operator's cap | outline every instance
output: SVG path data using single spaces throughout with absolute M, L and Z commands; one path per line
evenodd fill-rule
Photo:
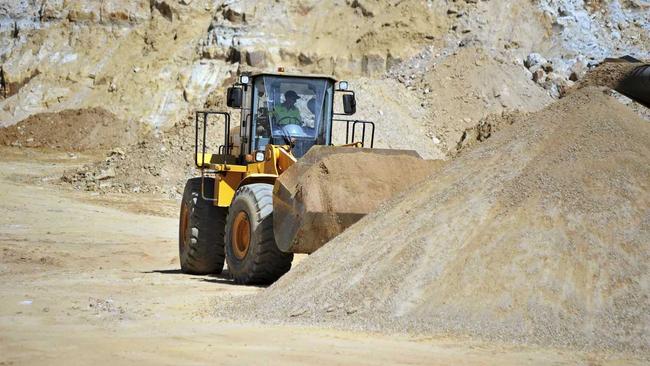
M 298 100 L 299 98 L 298 94 L 295 92 L 291 90 L 289 90 L 284 94 L 285 98 L 285 99 L 289 99 Z

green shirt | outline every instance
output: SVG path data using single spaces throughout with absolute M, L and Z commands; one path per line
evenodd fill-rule
M 281 104 L 275 107 L 272 114 L 275 118 L 275 122 L 279 125 L 283 125 L 294 124 L 301 125 L 301 116 L 299 111 L 296 107 L 288 108 Z

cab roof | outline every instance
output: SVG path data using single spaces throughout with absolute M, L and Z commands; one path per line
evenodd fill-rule
M 253 78 L 259 76 L 266 76 L 289 77 L 305 78 L 314 79 L 328 79 L 334 82 L 339 81 L 331 75 L 319 74 L 294 74 L 282 72 L 256 72 L 249 75 Z

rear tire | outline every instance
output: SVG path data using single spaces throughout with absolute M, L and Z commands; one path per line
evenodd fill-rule
M 221 273 L 224 263 L 224 236 L 225 220 L 227 216 L 227 209 L 215 206 L 209 201 L 203 199 L 201 195 L 201 178 L 192 178 L 187 181 L 185 188 L 181 205 L 179 231 L 179 255 L 182 272 L 190 274 L 216 274 Z M 204 195 L 208 198 L 214 197 L 214 190 L 215 182 L 213 178 L 204 178 Z
M 226 223 L 225 245 L 226 249 L 226 259 L 229 271 L 236 283 L 250 285 L 263 285 L 272 283 L 289 271 L 293 257 L 293 253 L 284 253 L 279 250 L 275 241 L 273 230 L 272 184 L 256 183 L 244 186 L 239 189 L 230 207 Z

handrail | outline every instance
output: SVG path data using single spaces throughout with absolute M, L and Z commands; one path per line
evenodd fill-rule
M 374 143 L 375 123 L 371 121 L 358 120 L 338 119 L 334 118 L 332 121 L 342 122 L 346 122 L 346 145 L 354 142 L 358 123 L 361 125 L 361 141 L 362 147 L 365 147 L 366 130 L 366 126 L 370 125 L 371 129 L 370 134 L 370 148 L 374 148 Z
M 219 146 L 218 153 L 223 156 L 223 164 L 226 165 L 226 156 L 231 152 L 231 147 L 229 143 L 230 125 L 230 115 L 228 112 L 212 111 L 195 111 L 195 145 L 194 143 L 195 150 L 195 164 L 198 169 L 204 169 L 206 150 L 207 123 L 209 115 L 220 115 L 224 117 L 224 128 L 225 144 Z M 202 151 L 202 164 L 199 164 L 198 156 L 199 150 L 199 120 L 201 115 L 202 117 L 203 126 L 202 133 L 202 145 L 201 143 Z
M 217 153 L 223 156 L 223 165 L 226 165 L 227 156 L 231 151 L 231 146 L 229 145 L 230 123 L 230 114 L 226 112 L 212 111 L 195 111 L 195 142 L 194 146 L 195 150 L 194 158 L 196 167 L 201 170 L 201 198 L 206 201 L 213 202 L 217 200 L 214 198 L 205 197 L 205 175 L 207 169 L 207 173 L 216 173 L 216 171 L 209 170 L 205 167 L 207 165 L 205 160 L 206 152 L 207 123 L 209 115 L 220 115 L 224 117 L 224 128 L 225 144 L 219 146 Z M 199 120 L 201 115 L 202 117 L 203 127 L 201 151 L 202 149 L 201 164 L 199 164 L 198 156 L 199 148 Z

